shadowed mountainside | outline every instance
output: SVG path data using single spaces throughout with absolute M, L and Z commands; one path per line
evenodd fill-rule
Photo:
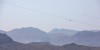
M 5 34 L 1 33 L 0 34 L 0 44 L 2 44 L 14 42 L 10 37 Z

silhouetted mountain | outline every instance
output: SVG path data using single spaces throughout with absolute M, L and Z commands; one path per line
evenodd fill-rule
M 75 35 L 70 38 L 72 41 L 78 44 L 80 44 L 90 46 L 100 46 L 100 31 L 81 31 L 79 32 Z
M 77 31 L 65 29 L 54 29 L 48 33 L 45 32 L 39 29 L 30 27 L 26 27 L 28 28 L 24 28 L 16 29 L 12 30 L 7 33 L 10 37 L 14 39 L 14 41 L 23 42 L 28 42 L 26 43 L 33 42 L 50 42 L 51 44 L 58 45 L 62 45 L 72 43 L 80 44 L 88 46 L 100 46 L 100 31 Z M 68 36 L 68 34 L 74 34 L 72 36 Z M 3 30 L 2 32 L 4 32 Z
M 56 34 L 49 34 L 49 42 L 53 43 L 51 44 L 60 45 L 67 44 L 67 42 L 68 36 L 64 34 L 58 34 L 60 33 Z
M 71 36 L 75 34 L 76 34 L 77 31 L 68 29 L 54 29 L 48 33 L 50 38 L 50 42 L 56 45 L 60 45 L 67 44 L 69 43 L 68 39 L 70 35 Z
M 46 32 L 40 30 L 40 29 L 29 27 L 25 28 L 15 29 L 8 32 L 8 35 L 16 41 L 21 42 L 43 42 L 48 40 L 48 34 L 46 34 Z
M 10 43 L 14 41 L 8 36 L 6 34 L 0 33 L 0 46 L 1 44 Z
M 0 30 L 0 33 L 6 33 L 6 31 Z
M 8 32 L 7 34 L 16 41 L 21 42 L 48 42 L 59 45 L 67 44 L 68 42 L 67 43 L 68 39 L 67 41 L 68 36 L 67 38 L 68 34 L 75 34 L 77 31 L 65 29 L 54 29 L 48 33 L 45 32 L 39 29 L 31 27 L 28 27 L 26 28 L 14 29 Z
M 52 34 L 63 34 L 69 36 L 73 35 L 77 33 L 77 31 L 68 29 L 56 29 L 58 28 L 54 29 L 47 33 Z

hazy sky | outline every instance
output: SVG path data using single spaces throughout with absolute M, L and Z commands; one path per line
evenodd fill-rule
M 64 28 L 68 29 L 81 30 L 100 30 L 100 1 L 98 0 L 6 0 L 3 2 L 3 6 L 2 13 L 0 15 L 0 28 L 1 30 L 5 30 L 7 31 L 15 28 L 28 27 L 33 27 L 38 28 L 45 31 L 49 31 L 54 28 Z M 62 19 L 64 18 L 68 19 L 66 20 Z M 67 20 L 69 19 L 73 20 L 71 21 Z M 20 8 L 23 7 L 25 8 Z M 59 17 L 56 17 L 57 16 Z

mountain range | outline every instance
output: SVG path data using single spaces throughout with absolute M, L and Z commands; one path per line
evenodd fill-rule
M 7 35 L 2 33 L 0 33 L 0 50 L 100 50 L 100 47 L 92 47 L 81 45 L 76 44 L 74 43 L 68 44 L 66 45 L 67 44 L 60 46 L 52 45 L 52 44 L 45 42 L 34 42 L 25 44 L 21 43 L 15 41 Z
M 42 42 L 48 40 L 47 36 L 48 38 L 48 34 L 46 32 L 42 31 L 41 30 L 36 28 L 29 27 L 27 28 L 16 29 L 9 31 L 8 30 L 8 35 L 14 39 L 16 41 L 24 43 L 35 41 L 33 42 L 40 42 L 41 41 Z
M 41 30 L 37 28 L 29 27 L 26 28 L 14 29 L 10 31 L 6 32 L 1 30 L 0 32 L 1 32 L 5 33 L 9 36 L 15 41 L 23 43 L 36 42 L 50 42 L 51 44 L 58 45 L 62 45 L 67 44 L 74 43 L 87 46 L 100 46 L 100 31 L 78 31 L 67 29 L 56 29 L 58 28 L 51 30 L 53 31 L 48 32 L 48 33 Z

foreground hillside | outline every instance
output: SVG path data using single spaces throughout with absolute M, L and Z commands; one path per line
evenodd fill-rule
M 0 50 L 100 50 L 100 47 L 91 47 L 79 45 L 74 44 L 70 44 L 62 46 L 58 46 L 48 45 L 30 45 L 18 43 L 16 42 L 17 43 L 13 42 L 15 43 L 3 44 L 5 45 L 0 45 Z

